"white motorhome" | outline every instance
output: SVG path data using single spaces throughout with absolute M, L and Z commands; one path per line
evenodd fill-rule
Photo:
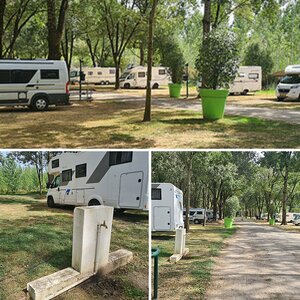
M 53 207 L 58 204 L 65 205 L 87 206 L 96 205 L 100 205 L 113 206 L 114 208 L 148 210 L 148 152 L 112 152 L 98 151 L 96 152 L 63 153 L 52 158 L 49 164 L 48 173 L 55 177 L 49 186 L 48 184 L 47 203 L 49 207 Z
M 28 107 L 39 111 L 43 111 L 47 109 L 49 105 L 69 104 L 69 91 L 68 86 L 69 82 L 66 64 L 64 61 L 31 60 L 2 60 L 0 62 L 0 105 L 5 106 L 28 106 Z
M 184 228 L 183 215 L 183 195 L 182 191 L 170 183 L 152 183 L 151 201 L 152 217 L 152 231 L 174 231 L 179 228 Z
M 230 83 L 229 91 L 231 94 L 238 93 L 245 95 L 249 92 L 253 92 L 260 91 L 262 88 L 262 70 L 260 66 L 240 66 L 238 70 L 238 72 L 234 81 L 231 85 Z
M 81 70 L 85 74 L 85 78 L 84 82 L 90 84 L 96 84 L 105 85 L 114 84 L 115 80 L 116 68 L 112 67 L 96 67 L 92 68 L 86 67 Z M 79 82 L 80 78 L 80 71 L 77 69 L 73 70 L 71 70 L 70 75 L 70 82 L 75 83 Z
M 291 65 L 286 67 L 285 71 L 285 75 L 281 80 L 277 86 L 276 91 L 277 100 L 282 101 L 286 99 L 293 100 L 300 100 L 300 65 Z
M 120 80 L 120 87 L 123 88 L 129 89 L 130 88 L 146 88 L 147 84 L 147 67 L 141 66 L 137 66 L 127 70 L 121 75 Z M 163 85 L 167 85 L 172 82 L 171 81 L 171 77 L 166 67 L 152 67 L 152 77 L 151 84 L 153 89 L 156 89 Z

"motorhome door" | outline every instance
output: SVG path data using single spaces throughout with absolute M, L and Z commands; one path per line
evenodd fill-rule
M 162 207 L 158 206 L 153 208 L 153 226 L 154 230 L 159 231 L 170 230 L 171 228 L 171 208 L 169 207 Z
M 120 179 L 120 186 L 119 199 L 118 203 L 120 208 L 139 208 L 141 203 L 141 198 L 143 178 L 143 172 L 132 172 L 130 173 L 125 173 L 121 174 Z

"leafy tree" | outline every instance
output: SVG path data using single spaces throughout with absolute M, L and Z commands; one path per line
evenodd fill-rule
M 2 179 L 4 184 L 6 188 L 6 192 L 9 194 L 15 194 L 18 190 L 20 182 L 21 173 L 22 171 L 21 169 L 16 162 L 12 157 L 7 157 L 9 158 L 5 158 L 1 169 L 2 171 Z

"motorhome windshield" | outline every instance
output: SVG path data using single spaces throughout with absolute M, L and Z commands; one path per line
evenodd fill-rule
M 127 77 L 130 73 L 128 72 L 126 72 L 122 74 L 120 78 L 121 79 L 126 79 Z
M 281 81 L 281 83 L 288 84 L 299 84 L 300 82 L 300 75 L 298 74 L 294 74 L 292 75 L 286 75 Z

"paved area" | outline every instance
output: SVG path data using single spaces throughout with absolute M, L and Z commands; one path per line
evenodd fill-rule
M 240 229 L 234 238 L 229 241 L 229 245 L 223 250 L 221 255 L 218 259 L 213 272 L 212 283 L 207 292 L 206 299 L 212 300 L 229 299 L 243 300 L 260 299 L 295 300 L 300 298 L 300 234 L 283 231 L 274 227 L 247 222 L 239 222 Z
M 300 110 L 273 108 L 255 107 L 235 104 L 231 104 L 227 103 L 225 111 L 225 115 L 238 116 L 242 116 L 258 118 L 276 121 L 280 121 L 295 124 L 300 124 Z M 153 105 L 158 107 L 167 108 L 185 109 L 197 111 L 202 112 L 200 99 L 191 99 L 187 100 L 179 99 L 172 99 L 161 97 L 153 97 Z M 116 94 L 112 92 L 97 92 L 93 94 L 94 99 L 99 100 L 109 100 L 132 101 L 145 102 L 145 96 L 136 95 Z M 278 102 L 274 102 L 279 105 L 283 103 Z

